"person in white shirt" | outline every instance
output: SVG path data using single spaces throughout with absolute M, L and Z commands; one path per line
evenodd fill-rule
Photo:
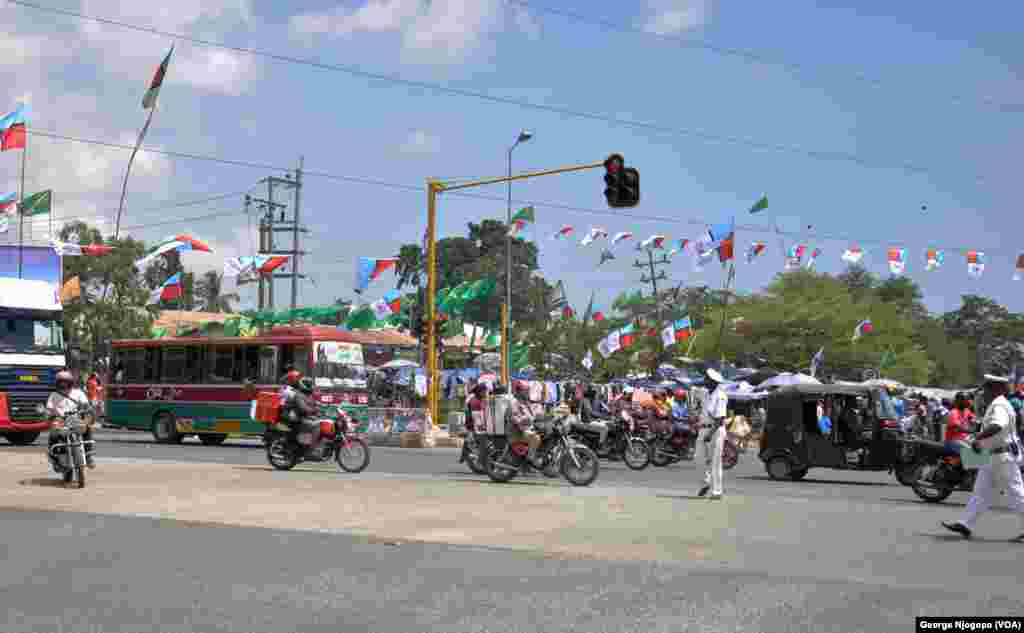
M 71 373 L 65 369 L 58 372 L 55 378 L 56 386 L 56 391 L 50 394 L 45 406 L 47 414 L 52 418 L 74 412 L 79 406 L 86 407 L 90 405 L 87 395 L 80 389 L 75 387 L 75 382 Z M 85 446 L 87 467 L 91 468 L 95 467 L 93 456 L 93 444 L 88 442 Z M 61 432 L 58 428 L 52 427 L 49 436 L 49 444 L 52 445 L 63 440 Z M 92 418 L 86 418 L 87 424 L 82 435 L 83 440 L 88 441 L 92 439 Z
M 971 448 L 978 451 L 981 446 L 991 447 L 991 462 L 979 468 L 973 492 L 961 520 L 953 523 L 942 522 L 942 526 L 969 539 L 979 516 L 989 509 L 993 501 L 1001 492 L 1006 492 L 1008 506 L 1020 515 L 1022 533 L 1015 538 L 1015 542 L 1024 542 L 1024 484 L 1017 461 L 1022 449 L 1016 441 L 1016 413 L 1006 397 L 1009 390 L 1009 380 L 986 374 L 984 386 L 990 401 L 982 423 L 982 429 L 972 443 Z
M 705 467 L 703 485 L 697 495 L 703 497 L 710 491 L 712 499 L 721 499 L 723 494 L 723 472 L 722 455 L 726 438 L 725 419 L 727 413 L 728 397 L 722 385 L 725 381 L 723 376 L 713 368 L 706 371 L 708 379 L 707 388 L 711 393 L 705 400 L 702 412 L 702 426 L 697 445 L 698 451 L 702 451 Z

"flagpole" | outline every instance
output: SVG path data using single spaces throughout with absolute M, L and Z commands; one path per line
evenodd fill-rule
M 22 154 L 20 180 L 20 188 L 18 209 L 19 221 L 19 228 L 18 233 L 19 237 L 18 258 L 18 273 L 19 279 L 22 278 L 23 270 L 24 212 L 23 208 L 25 187 L 26 159 L 28 143 L 28 135 L 26 132 L 25 137 L 25 144 L 22 150 Z
M 716 353 L 716 357 L 721 356 L 723 345 L 723 341 L 728 310 L 728 293 L 734 279 L 735 271 L 735 264 L 731 263 L 728 275 L 723 286 L 723 303 L 720 330 Z

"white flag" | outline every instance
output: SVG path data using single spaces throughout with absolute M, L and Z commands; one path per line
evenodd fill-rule
M 669 347 L 675 343 L 675 331 L 674 326 L 671 324 L 664 328 L 661 332 L 662 341 L 665 347 Z
M 619 330 L 615 330 L 609 334 L 606 338 L 608 342 L 608 348 L 612 354 L 620 349 L 621 349 L 620 332 Z
M 599 342 L 597 347 L 598 351 L 602 356 L 604 358 L 608 358 L 612 353 L 608 345 L 608 339 L 604 338 Z
M 73 242 L 62 242 L 55 240 L 51 240 L 51 245 L 58 256 L 81 256 L 82 252 L 81 245 Z
M 848 249 L 843 253 L 842 258 L 845 261 L 851 264 L 856 264 L 860 262 L 863 257 L 863 251 L 857 247 L 853 247 L 855 248 Z
M 586 354 L 581 363 L 588 371 L 592 369 L 593 363 L 592 351 L 588 350 Z

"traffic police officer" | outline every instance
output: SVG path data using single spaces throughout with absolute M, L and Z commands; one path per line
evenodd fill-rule
M 727 414 L 728 397 L 722 385 L 726 380 L 716 369 L 708 369 L 706 385 L 711 392 L 703 404 L 703 422 L 698 441 L 698 450 L 702 450 L 705 464 L 704 483 L 697 495 L 702 497 L 711 492 L 710 499 L 721 499 L 723 492 L 723 471 L 722 456 L 726 434 L 724 419 Z
M 942 522 L 945 528 L 969 538 L 980 515 L 989 509 L 993 501 L 999 493 L 1005 491 L 1009 507 L 1020 514 L 1022 531 L 1024 528 L 1024 484 L 1017 461 L 1022 449 L 1017 443 L 1015 430 L 1016 424 L 1016 414 L 1006 396 L 1009 390 L 1009 379 L 986 374 L 984 387 L 990 402 L 982 423 L 982 429 L 970 446 L 974 450 L 979 450 L 979 443 L 985 441 L 991 448 L 991 463 L 980 466 L 972 495 L 961 520 L 953 523 Z M 1013 540 L 1017 542 L 1024 542 L 1024 531 Z

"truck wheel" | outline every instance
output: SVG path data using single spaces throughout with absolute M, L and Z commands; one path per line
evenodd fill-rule
M 152 427 L 152 433 L 155 439 L 159 443 L 175 444 L 183 442 L 183 437 L 177 431 L 175 419 L 171 413 L 167 412 L 161 412 L 155 418 Z
M 31 432 L 24 431 L 20 432 L 13 432 L 7 433 L 5 437 L 11 444 L 19 446 L 25 446 L 33 444 L 36 441 L 40 434 L 39 432 Z

